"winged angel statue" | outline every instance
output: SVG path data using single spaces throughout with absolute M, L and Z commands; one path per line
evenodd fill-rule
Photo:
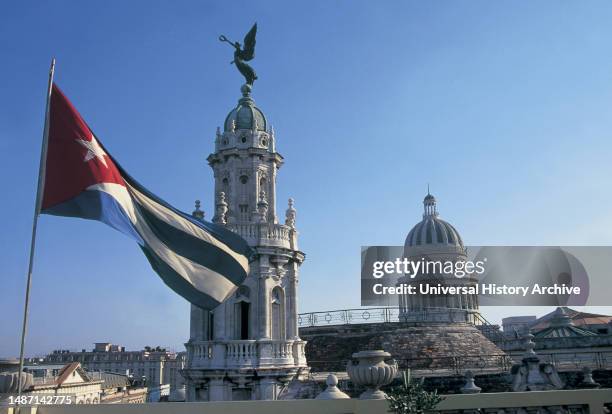
M 232 42 L 223 35 L 219 36 L 219 40 L 223 42 L 227 42 L 235 48 L 234 55 L 234 59 L 231 63 L 235 64 L 239 71 L 245 78 L 246 84 L 252 86 L 254 81 L 257 79 L 257 75 L 252 67 L 246 63 L 254 58 L 256 40 L 257 24 L 256 22 L 244 38 L 244 47 L 238 42 Z

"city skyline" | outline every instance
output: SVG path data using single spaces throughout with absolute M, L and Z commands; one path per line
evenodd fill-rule
M 3 318 L 0 356 L 17 356 L 33 202 L 43 120 L 46 73 L 51 55 L 58 58 L 56 79 L 107 148 L 135 178 L 176 207 L 189 212 L 198 198 L 210 221 L 213 214 L 213 178 L 204 158 L 213 151 L 215 131 L 239 99 L 242 79 L 230 65 L 227 47 L 217 41 L 220 34 L 239 39 L 255 20 L 259 25 L 256 67 L 259 77 L 252 96 L 276 129 L 278 150 L 286 159 L 279 173 L 277 210 L 282 218 L 289 197 L 295 198 L 300 247 L 307 254 L 300 280 L 300 312 L 359 307 L 359 248 L 363 245 L 400 245 L 421 214 L 428 183 L 439 201 L 440 215 L 457 227 L 467 245 L 610 245 L 612 193 L 603 191 L 612 170 L 608 159 L 612 149 L 612 58 L 606 50 L 612 7 L 604 3 L 588 8 L 570 4 L 520 3 L 512 7 L 476 2 L 443 5 L 395 3 L 386 10 L 364 2 L 290 7 L 276 2 L 256 6 L 239 2 L 229 6 L 184 3 L 180 6 L 110 3 L 106 8 L 66 1 L 58 6 L 27 4 L 9 6 L 2 19 L 0 43 L 8 58 L 0 71 L 6 83 L 0 114 L 1 152 L 10 154 L 0 168 L 8 182 L 10 195 L 1 205 L 6 230 L 2 233 L 5 299 L 0 309 L 12 318 Z M 26 355 L 41 355 L 57 348 L 80 349 L 103 339 L 135 350 L 149 343 L 179 350 L 189 335 L 189 305 L 160 282 L 132 241 L 98 223 L 45 216 L 40 219 Z M 503 316 L 548 313 L 552 308 L 484 308 L 485 317 L 498 324 Z M 130 23 L 137 17 L 143 21 L 137 28 Z M 612 307 L 592 310 L 612 314 Z

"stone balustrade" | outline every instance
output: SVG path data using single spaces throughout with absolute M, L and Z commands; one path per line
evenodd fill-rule
M 246 223 L 242 224 L 234 223 L 227 223 L 227 228 L 243 237 L 251 245 L 263 245 L 275 247 L 290 248 L 295 248 L 296 240 L 293 229 L 285 225 L 280 224 L 262 223 Z
M 268 366 L 294 366 L 298 367 L 306 365 L 305 350 L 305 341 L 287 340 L 240 340 L 218 341 L 203 341 L 186 343 L 187 357 L 192 367 L 197 367 L 213 369 L 236 368 L 254 368 Z

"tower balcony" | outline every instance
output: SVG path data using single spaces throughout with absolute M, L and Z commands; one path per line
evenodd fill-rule
M 230 223 L 226 224 L 227 228 L 243 237 L 251 246 L 267 246 L 298 250 L 297 243 L 296 231 L 290 227 L 282 224 L 268 223 Z
M 222 369 L 253 369 L 257 368 L 306 367 L 305 347 L 306 341 L 296 340 L 272 340 L 262 339 L 259 340 L 198 341 L 186 343 L 187 355 L 187 368 L 193 368 L 217 370 Z

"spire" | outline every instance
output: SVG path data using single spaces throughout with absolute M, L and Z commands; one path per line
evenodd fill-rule
M 205 213 L 205 212 L 200 209 L 201 204 L 200 200 L 195 200 L 195 208 L 193 212 L 192 211 L 192 216 L 197 219 L 202 220 L 204 219 Z

